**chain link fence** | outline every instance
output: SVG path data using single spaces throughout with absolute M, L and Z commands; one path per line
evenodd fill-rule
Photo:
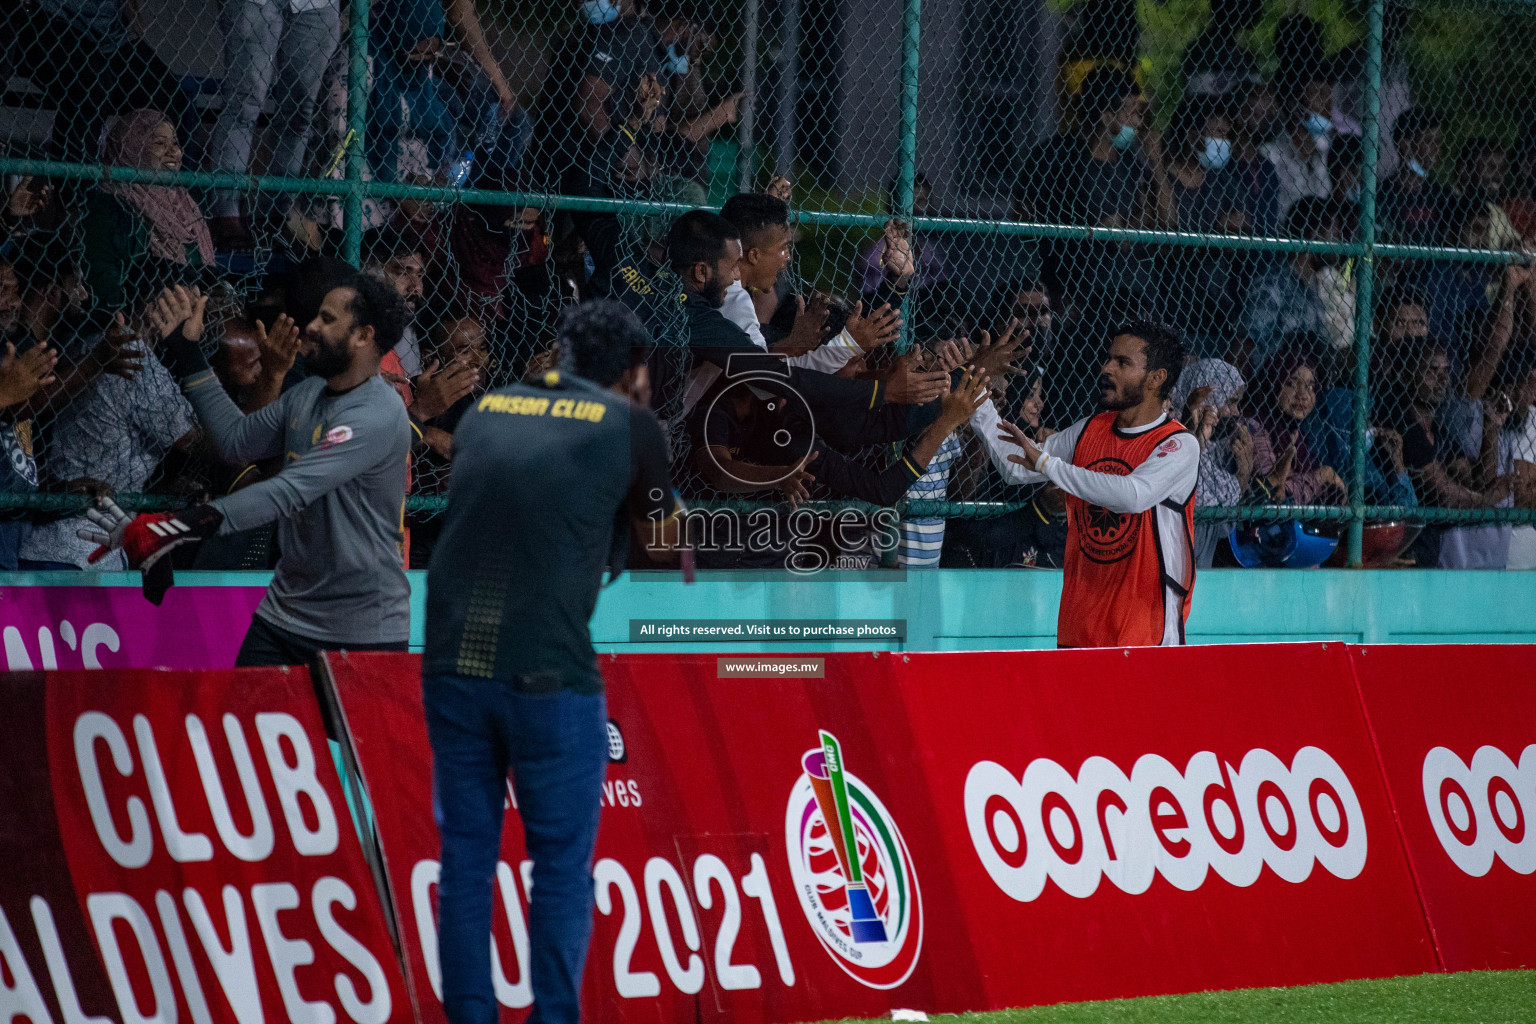
M 661 346 L 652 366 L 658 414 L 668 421 L 679 488 L 695 502 L 773 502 L 777 488 L 728 495 L 700 469 L 701 416 L 686 395 L 695 367 L 663 243 L 674 217 L 746 193 L 776 193 L 791 204 L 792 257 L 778 274 L 763 231 L 742 232 L 750 311 L 766 343 L 780 348 L 807 299 L 830 348 L 887 301 L 900 307 L 902 330 L 811 364 L 852 379 L 920 376 L 1007 334 L 1023 340 L 991 389 L 999 414 L 1033 432 L 1061 429 L 1095 409 L 1099 368 L 1115 325 L 1147 318 L 1175 326 L 1191 352 L 1170 407 L 1202 440 L 1198 517 L 1205 560 L 1261 553 L 1283 564 L 1297 545 L 1351 564 L 1536 566 L 1536 291 L 1524 246 L 1536 229 L 1536 15 L 1528 4 L 1377 0 L 959 0 L 689 0 L 486 3 L 452 0 L 31 0 L 6 7 L 5 99 L 0 108 L 7 237 L 0 259 L 0 326 L 20 353 L 45 342 L 59 351 L 58 381 L 5 409 L 0 435 L 9 475 L 0 495 L 27 563 L 79 564 L 71 518 L 89 494 L 111 489 L 126 506 L 161 507 L 234 488 L 276 467 L 217 465 L 201 446 L 195 419 L 153 354 L 152 300 L 168 284 L 196 285 L 210 295 L 204 342 L 227 389 L 248 410 L 271 400 L 294 373 L 264 335 L 280 314 L 307 324 L 329 285 L 350 266 L 378 268 L 412 300 L 416 321 L 384 369 L 429 425 L 413 456 L 411 514 L 418 559 L 425 556 L 447 485 L 453 424 L 475 395 L 547 368 L 561 309 L 592 296 L 615 295 L 641 312 Z M 1059 492 L 1014 482 L 985 437 L 959 427 L 900 495 L 904 564 L 1058 565 L 1064 537 Z M 903 440 L 848 436 L 838 453 L 875 479 L 900 460 Z M 810 496 L 830 506 L 891 497 L 877 485 L 833 487 L 820 480 Z M 227 565 L 261 566 L 271 555 L 261 541 L 215 555 Z

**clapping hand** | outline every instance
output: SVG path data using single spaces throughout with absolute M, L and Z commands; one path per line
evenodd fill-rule
M 204 327 L 204 314 L 208 299 L 198 288 L 177 285 L 165 288 L 155 302 L 149 313 L 150 320 L 159 333 L 162 340 L 169 338 L 179 330 L 188 341 L 199 341 Z
M 1228 441 L 1228 446 L 1234 462 L 1235 473 L 1245 488 L 1251 479 L 1254 463 L 1252 434 L 1242 421 L 1238 420 L 1234 425 Z
M 1266 479 L 1273 494 L 1278 499 L 1283 496 L 1291 474 L 1299 442 L 1299 433 L 1293 432 L 1289 435 L 1288 444 L 1277 459 L 1272 470 Z
M 7 408 L 30 399 L 42 387 L 55 381 L 54 369 L 58 359 L 58 352 L 44 344 L 34 345 L 18 356 L 14 344 L 6 342 L 4 355 L 0 357 L 0 408 Z
M 143 367 L 145 355 L 137 334 L 127 326 L 124 314 L 118 312 L 93 351 L 93 357 L 102 367 L 103 372 L 131 381 L 135 379 Z
M 479 380 L 479 369 L 466 358 L 459 357 L 442 366 L 435 360 L 426 364 L 421 375 L 417 378 L 415 396 L 412 411 L 422 421 L 429 421 L 444 413 L 460 400 L 473 391 Z
M 657 75 L 653 73 L 645 73 L 640 78 L 631 110 L 631 120 L 635 127 L 640 127 L 650 123 L 654 119 L 666 92 Z
M 270 379 L 281 379 L 291 370 L 303 345 L 302 333 L 293 319 L 284 313 L 278 317 L 269 331 L 259 320 L 256 324 L 256 340 L 260 354 L 262 374 Z

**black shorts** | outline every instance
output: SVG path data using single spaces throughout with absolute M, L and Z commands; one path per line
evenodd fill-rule
M 271 624 L 254 615 L 252 623 L 243 641 L 235 662 L 236 668 L 297 665 L 308 668 L 327 734 L 334 739 L 337 735 L 329 698 L 322 692 L 318 670 L 318 657 L 322 651 L 343 649 L 355 651 L 385 651 L 404 652 L 408 650 L 408 642 L 344 645 L 304 637 Z

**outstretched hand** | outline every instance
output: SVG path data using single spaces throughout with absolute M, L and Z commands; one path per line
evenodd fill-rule
M 775 483 L 774 487 L 785 496 L 793 508 L 810 497 L 809 486 L 815 479 L 814 474 L 806 468 L 819 457 L 819 451 L 813 450 L 800 460 L 788 475 Z
M 1038 472 L 1038 465 L 1043 452 L 1019 425 L 1006 420 L 999 420 L 1000 439 L 1014 443 L 1023 449 L 1023 455 L 1009 454 L 1008 461 L 1022 465 L 1033 472 Z
M 1032 350 L 1030 344 L 1031 332 L 1022 326 L 1022 320 L 1012 319 L 1005 331 L 994 342 L 987 331 L 980 332 L 981 343 L 971 360 L 971 365 L 991 376 L 1024 373 L 1023 367 L 1015 365 L 1015 360 L 1028 357 Z
M 988 400 L 990 379 L 984 371 L 967 369 L 954 389 L 942 399 L 940 417 L 955 429 L 968 421 L 981 404 Z
M 887 380 L 885 398 L 887 403 L 923 405 L 942 397 L 949 392 L 949 374 L 940 370 L 924 371 L 919 369 L 912 353 L 900 357 L 891 376 Z
M 863 350 L 867 352 L 895 341 L 900 337 L 903 321 L 899 312 L 888 304 L 883 304 L 865 315 L 863 302 L 858 302 L 848 317 L 844 329 Z
M 810 352 L 822 344 L 830 308 L 827 296 L 815 292 L 808 303 L 803 296 L 795 296 L 796 313 L 792 329 L 787 337 L 774 347 L 774 351 L 792 358 Z

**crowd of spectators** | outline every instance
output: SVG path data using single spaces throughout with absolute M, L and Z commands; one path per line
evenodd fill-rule
M 415 320 L 382 369 L 409 408 L 418 437 L 408 470 L 416 495 L 446 492 L 456 423 L 480 393 L 558 365 L 553 326 L 569 303 L 610 296 L 633 308 L 653 334 L 649 399 L 666 426 L 684 497 L 706 508 L 820 505 L 813 532 L 839 566 L 1060 566 L 1065 542 L 1064 501 L 1054 487 L 1012 484 L 1005 448 L 978 425 L 1002 416 L 1041 438 L 1091 411 L 1100 357 L 1115 324 L 1148 317 L 1175 325 L 1193 351 L 1170 406 L 1202 443 L 1199 505 L 1343 505 L 1353 462 L 1356 273 L 1339 255 L 1066 239 L 1019 243 L 913 230 L 895 217 L 833 276 L 851 283 L 843 296 L 811 289 L 795 274 L 794 184 L 784 178 L 706 209 L 709 143 L 739 116 L 742 94 L 712 95 L 701 70 L 720 41 L 706 10 L 677 0 L 588 0 L 550 57 L 548 77 L 526 105 L 501 72 L 470 0 L 393 0 L 372 5 L 365 173 L 378 180 L 680 202 L 696 209 L 680 217 L 370 199 L 363 207 L 366 270 L 385 276 L 408 302 Z M 353 270 L 338 258 L 345 209 L 331 198 L 133 182 L 23 179 L 8 192 L 0 266 L 0 438 L 9 492 L 168 493 L 190 499 L 243 486 L 277 467 L 220 465 L 154 349 L 176 288 L 206 292 L 218 379 L 247 413 L 304 377 L 305 331 L 329 285 Z M 1346 61 L 1324 61 L 1315 22 L 1292 16 L 1276 32 L 1281 71 L 1265 82 L 1234 39 L 1208 31 L 1186 53 L 1186 98 L 1160 118 L 1132 73 L 1105 61 L 1086 73 L 1058 132 L 1038 142 L 1019 169 L 1013 216 L 1062 224 L 1346 241 L 1358 230 L 1362 151 Z M 338 174 L 348 147 L 349 58 L 338 0 L 226 4 L 221 112 L 206 130 L 187 92 L 134 29 L 135 12 L 117 0 L 41 0 L 10 16 L 10 64 L 56 107 L 49 156 L 147 170 L 203 169 L 319 177 Z M 1525 263 L 1377 260 L 1369 447 L 1362 470 L 1369 504 L 1474 508 L 1536 505 L 1536 285 Z M 1444 128 L 1426 108 L 1397 103 L 1380 168 L 1378 238 L 1391 243 L 1521 251 L 1536 226 L 1536 145 L 1467 138 L 1447 165 Z M 1400 559 L 1423 566 L 1536 568 L 1536 530 L 1488 526 L 1423 529 Z M 0 527 L 0 569 L 88 568 L 72 515 L 13 509 Z M 754 541 L 748 510 L 712 520 L 699 557 L 706 567 L 782 567 L 811 537 L 769 529 Z M 951 518 L 926 508 L 887 530 L 865 509 L 903 501 L 1011 503 L 1007 515 Z M 273 560 L 270 530 L 204 545 L 199 567 L 261 567 Z M 1225 564 L 1230 524 L 1202 519 L 1197 545 L 1202 565 Z M 408 564 L 425 565 L 436 529 L 429 517 L 411 527 Z M 912 197 L 918 217 L 944 212 L 921 174 Z M 67 31 L 75 49 L 66 75 L 53 48 Z

